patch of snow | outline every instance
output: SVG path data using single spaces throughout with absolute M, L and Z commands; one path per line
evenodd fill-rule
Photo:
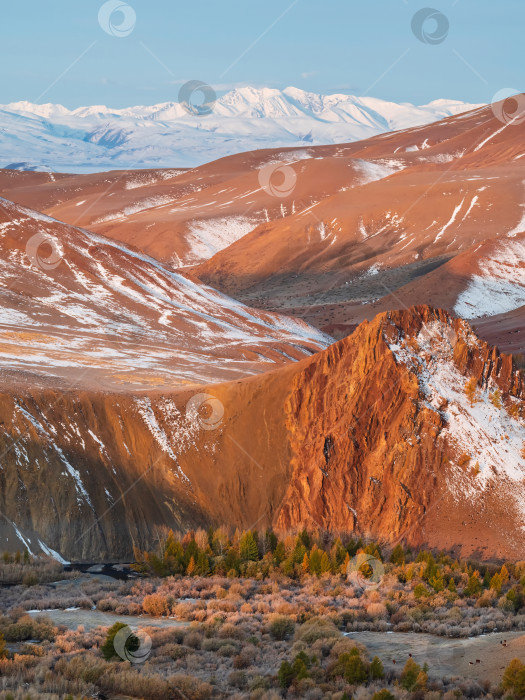
M 32 552 L 27 540 L 24 537 L 18 528 L 15 523 L 12 523 L 14 529 L 19 540 L 23 543 L 29 554 L 33 556 L 33 552 Z
M 38 542 L 43 552 L 47 555 L 51 557 L 63 565 L 68 565 L 71 563 L 66 560 L 57 552 L 43 543 L 39 538 Z
M 100 451 L 103 456 L 107 457 L 107 452 L 104 444 L 89 428 L 88 431 L 87 431 L 94 441 L 98 444 L 99 448 Z
M 519 114 L 507 123 L 504 124 L 503 127 L 494 132 L 488 137 L 478 144 L 474 150 L 475 152 L 478 151 L 490 141 L 505 130 L 509 126 L 513 125 L 514 121 L 522 115 Z
M 183 471 L 178 463 L 177 457 L 172 448 L 172 444 L 165 431 L 159 424 L 149 398 L 135 399 L 135 404 L 143 420 L 149 429 L 155 440 L 161 448 L 175 463 L 180 477 L 184 480 L 189 483 L 189 479 Z M 172 429 L 175 425 L 177 429 L 175 434 L 183 439 L 178 441 L 174 441 L 174 448 L 184 449 L 187 445 L 186 441 L 189 436 L 187 432 L 187 426 L 184 426 L 182 416 L 173 402 L 169 401 L 164 404 L 165 413 L 164 417 L 166 420 L 166 412 Z
M 377 263 L 368 268 L 364 274 L 365 277 L 375 276 L 379 273 L 381 268 L 381 263 Z
M 357 170 L 361 173 L 360 184 L 366 184 L 383 179 L 403 169 L 406 166 L 400 161 L 393 160 L 373 161 L 357 159 L 352 161 Z
M 122 211 L 108 214 L 100 218 L 93 222 L 95 224 L 117 221 L 125 218 L 137 213 L 169 204 L 173 201 L 173 197 L 166 195 L 159 195 L 157 196 L 148 198 L 127 206 Z
M 520 204 L 520 208 L 524 209 L 521 218 L 517 225 L 510 231 L 508 232 L 507 237 L 515 237 L 517 234 L 525 232 L 525 204 Z M 525 180 L 522 184 L 525 185 Z
M 93 506 L 86 490 L 82 482 L 81 475 L 69 462 L 63 453 L 62 449 L 56 444 L 55 439 L 52 433 L 56 433 L 56 428 L 51 424 L 44 420 L 46 427 L 41 423 L 25 409 L 15 401 L 15 407 L 33 426 L 41 435 L 49 446 L 54 450 L 70 475 L 74 479 L 77 492 L 78 494 L 77 501 L 80 505 L 83 498 L 94 511 Z
M 181 252 L 179 256 L 185 265 L 209 259 L 219 251 L 227 247 L 236 241 L 241 239 L 256 227 L 262 220 L 240 216 L 230 216 L 218 218 L 194 220 L 189 225 L 189 234 L 186 239 L 190 247 L 190 251 L 186 256 Z
M 134 177 L 126 181 L 124 186 L 126 190 L 130 190 L 150 185 L 162 181 L 173 178 L 187 171 L 178 169 L 168 169 L 170 170 L 161 171 L 151 174 L 145 173 Z
M 466 289 L 458 296 L 454 309 L 455 313 L 462 318 L 469 319 L 485 316 L 491 316 L 511 311 L 525 304 L 525 276 L 523 272 L 525 265 L 525 244 L 520 241 L 510 241 L 498 246 L 491 257 L 479 262 L 479 273 L 472 277 Z
M 402 341 L 388 343 L 397 360 L 417 370 L 418 381 L 428 407 L 437 412 L 445 419 L 446 423 L 441 435 L 454 450 L 457 459 L 453 466 L 453 479 L 449 484 L 450 491 L 458 497 L 470 496 L 475 499 L 490 482 L 495 480 L 499 487 L 508 486 L 509 497 L 514 499 L 521 512 L 525 515 L 525 461 L 521 453 L 525 438 L 525 427 L 519 419 L 510 415 L 503 404 L 500 408 L 492 402 L 490 397 L 495 385 L 478 389 L 476 400 L 471 404 L 464 390 L 468 378 L 460 373 L 453 360 L 453 349 L 456 339 L 451 327 L 441 321 L 423 325 L 416 339 L 418 350 Z M 467 473 L 458 462 L 463 454 L 469 457 L 469 471 L 476 466 L 478 473 Z M 471 345 L 476 342 L 475 336 L 470 337 L 470 332 L 464 329 L 465 339 Z
M 462 221 L 464 221 L 468 216 L 474 207 L 475 206 L 476 206 L 479 199 L 478 195 L 475 195 L 472 200 L 470 205 L 465 214 L 463 217 Z
M 450 227 L 455 221 L 464 203 L 465 197 L 458 206 L 456 206 L 449 221 L 445 226 L 438 234 L 435 239 L 435 243 L 442 238 L 444 234 Z

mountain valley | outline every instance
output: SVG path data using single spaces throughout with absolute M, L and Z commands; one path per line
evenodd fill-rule
M 53 552 L 61 559 L 79 561 L 130 561 L 134 547 L 148 548 L 164 526 L 179 530 L 195 527 L 273 528 L 280 533 L 308 528 L 436 548 L 483 559 L 517 557 L 524 547 L 524 326 L 523 125 L 501 125 L 490 106 L 439 121 L 347 144 L 264 150 L 234 155 L 193 168 L 68 175 L 7 169 L 0 171 L 2 271 L 0 335 L 2 478 L 2 539 L 6 548 Z

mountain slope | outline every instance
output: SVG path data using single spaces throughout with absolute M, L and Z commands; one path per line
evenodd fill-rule
M 353 334 L 351 355 L 344 339 L 313 360 L 303 374 L 296 375 L 290 397 L 289 420 L 294 441 L 293 475 L 277 522 L 285 529 L 289 524 L 344 530 L 351 524 L 359 532 L 392 541 L 403 540 L 485 556 L 505 551 L 517 553 L 524 540 L 525 508 L 523 441 L 523 376 L 513 372 L 510 357 L 503 357 L 478 340 L 464 321 L 452 320 L 443 313 L 423 306 L 415 310 L 382 314 L 370 324 L 365 323 Z M 463 390 L 467 377 L 477 377 L 479 389 L 472 405 Z M 308 402 L 318 407 L 321 423 L 308 408 Z M 498 386 L 503 395 L 502 404 L 492 398 Z
M 0 200 L 0 257 L 2 272 L 0 287 L 0 367 L 5 385 L 100 387 L 116 386 L 122 388 L 176 386 L 235 378 L 284 364 L 293 359 L 300 359 L 326 346 L 330 339 L 300 321 L 253 310 L 206 287 L 192 282 L 143 254 L 81 229 L 70 226 L 6 200 Z
M 513 368 L 512 361 L 476 338 L 468 324 L 425 306 L 382 315 L 360 326 L 355 333 L 314 356 L 278 370 L 236 381 L 190 390 L 105 395 L 96 392 L 2 391 L 0 437 L 4 451 L 2 532 L 12 548 L 30 538 L 30 546 L 40 540 L 66 558 L 94 560 L 130 557 L 132 545 L 149 545 L 159 524 L 180 527 L 226 523 L 232 526 L 287 529 L 305 526 L 372 536 L 386 542 L 404 541 L 486 558 L 519 557 L 525 543 L 525 463 L 520 452 L 524 441 L 525 377 Z M 471 405 L 462 387 L 471 376 L 477 379 L 478 389 Z M 211 413 L 202 413 L 194 399 L 205 392 Z
M 339 95 L 319 95 L 292 88 L 281 91 L 275 89 L 246 87 L 231 91 L 217 99 L 211 115 L 199 116 L 188 113 L 181 104 L 172 102 L 150 106 L 138 106 L 119 110 L 101 106 L 82 107 L 72 110 L 54 104 L 34 105 L 26 101 L 0 106 L 0 146 L 3 155 L 2 166 L 72 172 L 93 172 L 118 168 L 190 167 L 231 154 L 260 148 L 345 142 L 392 130 L 430 122 L 468 109 L 473 106 L 453 100 L 439 100 L 423 106 L 396 104 L 374 98 Z
M 186 172 L 179 170 L 120 172 L 86 176 L 42 175 L 5 170 L 0 171 L 0 190 L 4 196 L 75 225 L 80 225 L 141 248 L 146 252 L 177 267 L 200 262 L 237 240 L 263 222 L 278 222 L 304 210 L 310 211 L 312 206 L 337 194 L 388 176 L 397 171 L 432 162 L 432 158 L 451 160 L 448 144 L 481 119 L 474 114 L 470 119 L 448 119 L 431 129 L 408 130 L 346 145 L 263 150 L 244 153 L 215 161 Z M 282 175 L 282 167 L 288 176 L 293 176 L 289 190 L 276 196 L 272 189 Z M 430 144 L 441 151 L 429 159 L 426 148 Z M 415 150 L 414 140 L 426 146 Z
M 10 199 L 136 247 L 190 276 L 194 275 L 253 306 L 299 316 L 333 336 L 342 337 L 364 319 L 391 308 L 409 307 L 415 302 L 435 304 L 477 320 L 504 313 L 510 314 L 505 325 L 476 324 L 486 338 L 514 352 L 525 352 L 518 326 L 509 326 L 523 299 L 521 239 L 523 231 L 523 125 L 503 125 L 495 116 L 497 109 L 483 108 L 429 125 L 378 136 L 346 145 L 256 151 L 235 155 L 189 170 L 157 170 L 70 176 L 0 170 L 0 193 Z M 488 309 L 476 304 L 490 287 L 490 299 L 500 299 Z M 493 255 L 506 258 L 505 273 L 494 271 Z M 272 189 L 285 174 L 289 182 L 283 193 Z
M 185 276 L 197 277 L 252 306 L 299 316 L 331 335 L 342 338 L 361 321 L 387 309 L 409 307 L 416 302 L 435 304 L 473 320 L 484 337 L 513 352 L 525 352 L 515 312 L 523 303 L 523 139 L 523 124 L 501 124 L 495 106 L 476 110 L 429 125 L 404 130 L 345 145 L 255 151 L 232 156 L 189 170 L 157 170 L 70 176 L 0 170 L 0 192 L 8 198 L 138 248 L 177 269 L 183 267 Z M 282 193 L 273 189 L 284 175 L 290 180 Z M 487 318 L 509 314 L 505 323 L 496 322 L 493 328 Z M 494 258 L 507 261 L 496 270 Z
M 502 125 L 489 107 L 427 126 L 378 137 L 351 146 L 350 160 L 356 165 L 356 156 L 375 165 L 396 165 L 395 171 L 367 182 L 344 182 L 336 176 L 330 184 L 331 194 L 320 188 L 319 196 L 301 202 L 294 191 L 280 201 L 285 215 L 259 225 L 250 233 L 194 268 L 193 272 L 204 281 L 255 306 L 296 314 L 339 338 L 361 321 L 383 310 L 410 306 L 416 302 L 437 304 L 471 319 L 517 310 L 525 301 L 523 236 L 524 124 Z M 299 182 L 310 182 L 312 195 L 318 179 L 312 176 L 309 159 L 293 165 Z M 490 291 L 490 304 L 480 302 Z

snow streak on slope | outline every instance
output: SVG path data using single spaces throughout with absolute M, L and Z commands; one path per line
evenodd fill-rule
M 461 293 L 454 308 L 455 313 L 462 318 L 470 319 L 482 316 L 490 316 L 511 311 L 525 304 L 525 242 L 520 240 L 510 242 L 506 241 L 497 247 L 492 258 L 481 260 L 479 264 L 479 273 L 472 277 L 466 290 Z
M 164 452 L 176 463 L 178 475 L 185 481 L 189 482 L 188 478 L 179 466 L 176 455 L 173 451 L 172 447 L 177 447 L 178 440 L 171 442 L 165 431 L 158 421 L 148 397 L 141 399 L 136 399 L 135 403 L 140 414 L 156 441 Z M 176 426 L 178 429 L 181 415 L 173 402 L 169 402 L 173 405 L 168 407 L 169 410 L 176 422 Z M 183 432 L 183 436 L 187 441 L 187 436 Z M 173 426 L 173 420 L 171 425 Z
M 152 258 L 95 234 L 65 224 L 2 199 L 0 217 L 0 258 L 2 269 L 0 284 L 0 364 L 4 369 L 35 371 L 42 375 L 65 377 L 71 371 L 76 382 L 102 371 L 119 383 L 139 382 L 147 376 L 149 385 L 218 381 L 266 370 L 268 361 L 278 366 L 283 364 L 284 352 L 295 359 L 300 359 L 327 345 L 331 339 L 301 321 L 253 310 L 234 300 L 171 271 Z M 36 236 L 42 243 L 43 260 L 50 254 L 44 249 L 51 241 L 58 259 L 51 269 L 42 269 L 36 256 L 26 254 Z M 264 357 L 264 368 L 259 358 Z
M 247 87 L 233 90 L 218 99 L 211 115 L 200 117 L 188 114 L 179 103 L 171 103 L 115 109 L 104 106 L 83 107 L 73 110 L 54 104 L 37 105 L 21 102 L 0 106 L 0 145 L 3 159 L 0 166 L 11 165 L 18 168 L 74 172 L 93 172 L 118 168 L 191 167 L 224 156 L 259 148 L 346 142 L 365 138 L 388 131 L 424 124 L 466 111 L 475 106 L 452 100 L 438 100 L 426 105 L 397 104 L 374 98 L 360 98 L 341 94 L 320 95 L 289 87 L 283 91 Z
M 15 408 L 36 431 L 43 438 L 47 441 L 50 449 L 54 450 L 74 482 L 77 493 L 77 503 L 82 504 L 83 500 L 93 509 L 92 503 L 83 483 L 80 472 L 71 465 L 65 456 L 62 450 L 56 443 L 56 428 L 46 420 L 44 416 L 41 416 L 42 422 L 38 420 L 22 406 L 15 402 Z
M 54 559 L 63 565 L 68 565 L 71 563 L 66 560 L 57 552 L 49 547 L 40 539 L 38 539 L 39 544 L 42 551 L 48 556 Z

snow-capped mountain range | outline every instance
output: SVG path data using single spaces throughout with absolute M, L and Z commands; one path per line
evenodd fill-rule
M 406 103 L 399 104 L 370 97 L 358 97 L 340 94 L 321 95 L 290 87 L 283 90 L 264 88 L 243 87 L 230 91 L 217 100 L 211 114 L 203 116 L 192 115 L 179 102 L 115 109 L 97 105 L 70 110 L 61 105 L 20 102 L 0 106 L 0 131 L 1 167 L 83 173 L 115 169 L 166 167 L 192 167 L 227 155 L 259 148 L 340 143 L 362 139 L 385 132 L 421 125 L 463 112 L 478 106 L 454 100 L 437 100 L 421 107 Z

